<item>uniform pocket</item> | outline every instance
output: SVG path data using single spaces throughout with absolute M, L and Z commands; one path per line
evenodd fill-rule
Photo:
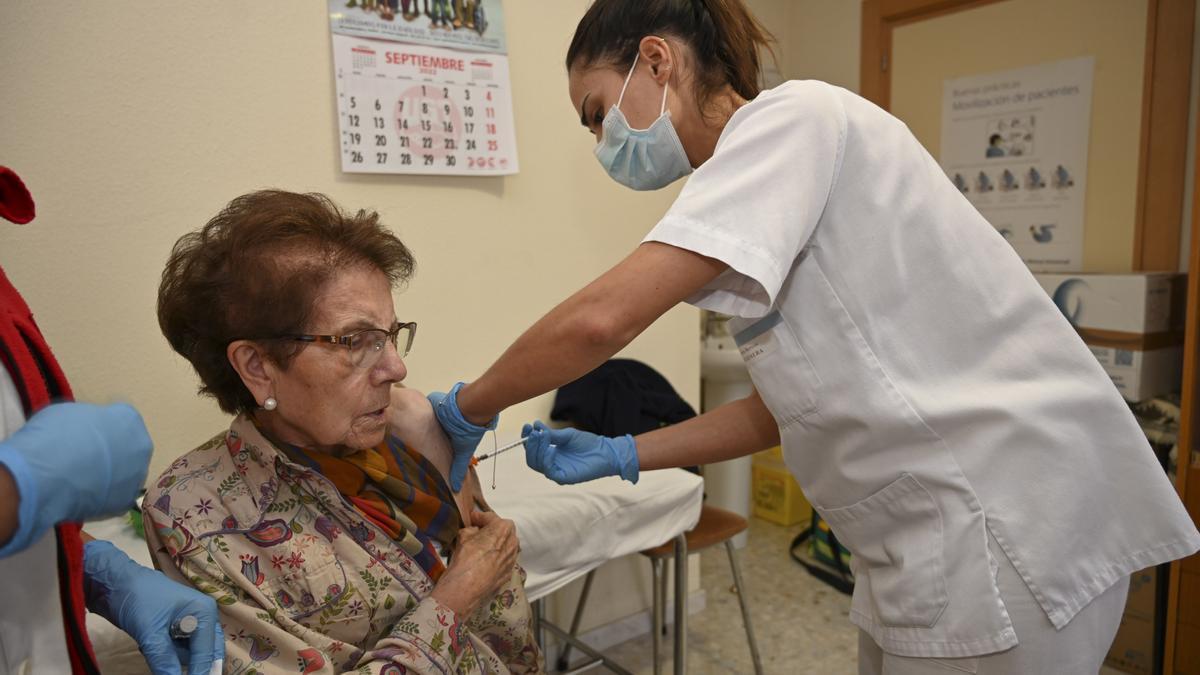
M 846 507 L 830 509 L 818 509 L 840 540 L 848 546 L 857 560 L 857 569 L 868 576 L 870 594 L 876 615 L 882 624 L 893 627 L 934 627 L 948 603 L 944 571 L 942 516 L 931 494 L 910 474 L 904 473 L 895 481 L 861 501 Z
M 757 391 L 781 428 L 818 411 L 818 395 L 821 382 L 808 355 L 780 313 L 776 311 L 735 333 L 734 338 Z

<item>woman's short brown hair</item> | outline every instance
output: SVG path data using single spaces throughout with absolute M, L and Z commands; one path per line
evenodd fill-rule
M 232 414 L 254 411 L 258 404 L 227 359 L 227 345 L 237 339 L 260 339 L 270 358 L 286 369 L 299 345 L 266 338 L 305 332 L 321 288 L 341 270 L 364 264 L 382 271 L 394 287 L 410 278 L 416 265 L 409 249 L 379 221 L 377 212 L 362 210 L 350 215 L 323 194 L 264 190 L 237 197 L 203 227 L 180 238 L 174 246 L 163 273 L 158 293 L 158 317 L 161 330 L 174 350 L 191 362 L 201 380 L 200 393 L 215 397 L 221 409 Z

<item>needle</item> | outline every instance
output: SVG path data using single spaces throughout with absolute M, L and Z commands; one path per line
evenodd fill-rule
M 521 445 L 529 438 L 525 437 L 504 446 L 496 449 L 490 453 L 474 457 L 478 461 L 489 459 Z

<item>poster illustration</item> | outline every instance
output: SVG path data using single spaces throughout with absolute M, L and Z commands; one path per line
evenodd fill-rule
M 504 18 L 501 0 L 327 0 L 332 33 L 402 42 L 421 45 L 502 54 L 507 53 Z
M 940 164 L 958 188 L 1018 252 L 1033 271 L 1077 271 L 1082 263 L 1087 156 L 1090 127 L 1094 58 L 1083 57 L 1020 69 L 948 80 L 944 83 Z

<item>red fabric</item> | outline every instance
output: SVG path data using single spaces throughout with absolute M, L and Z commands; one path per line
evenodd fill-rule
M 6 167 L 0 166 L 0 216 L 17 224 L 24 224 L 30 222 L 35 216 L 35 205 L 31 195 L 22 181 L 16 173 Z
M 40 332 L 26 303 L 0 268 L 0 360 L 9 373 L 21 397 L 26 417 L 54 401 L 69 400 L 73 397 L 68 382 Z M 68 649 L 74 674 L 98 673 L 93 650 L 86 631 L 86 609 L 83 587 L 83 544 L 78 523 L 67 523 L 57 526 L 60 594 Z

